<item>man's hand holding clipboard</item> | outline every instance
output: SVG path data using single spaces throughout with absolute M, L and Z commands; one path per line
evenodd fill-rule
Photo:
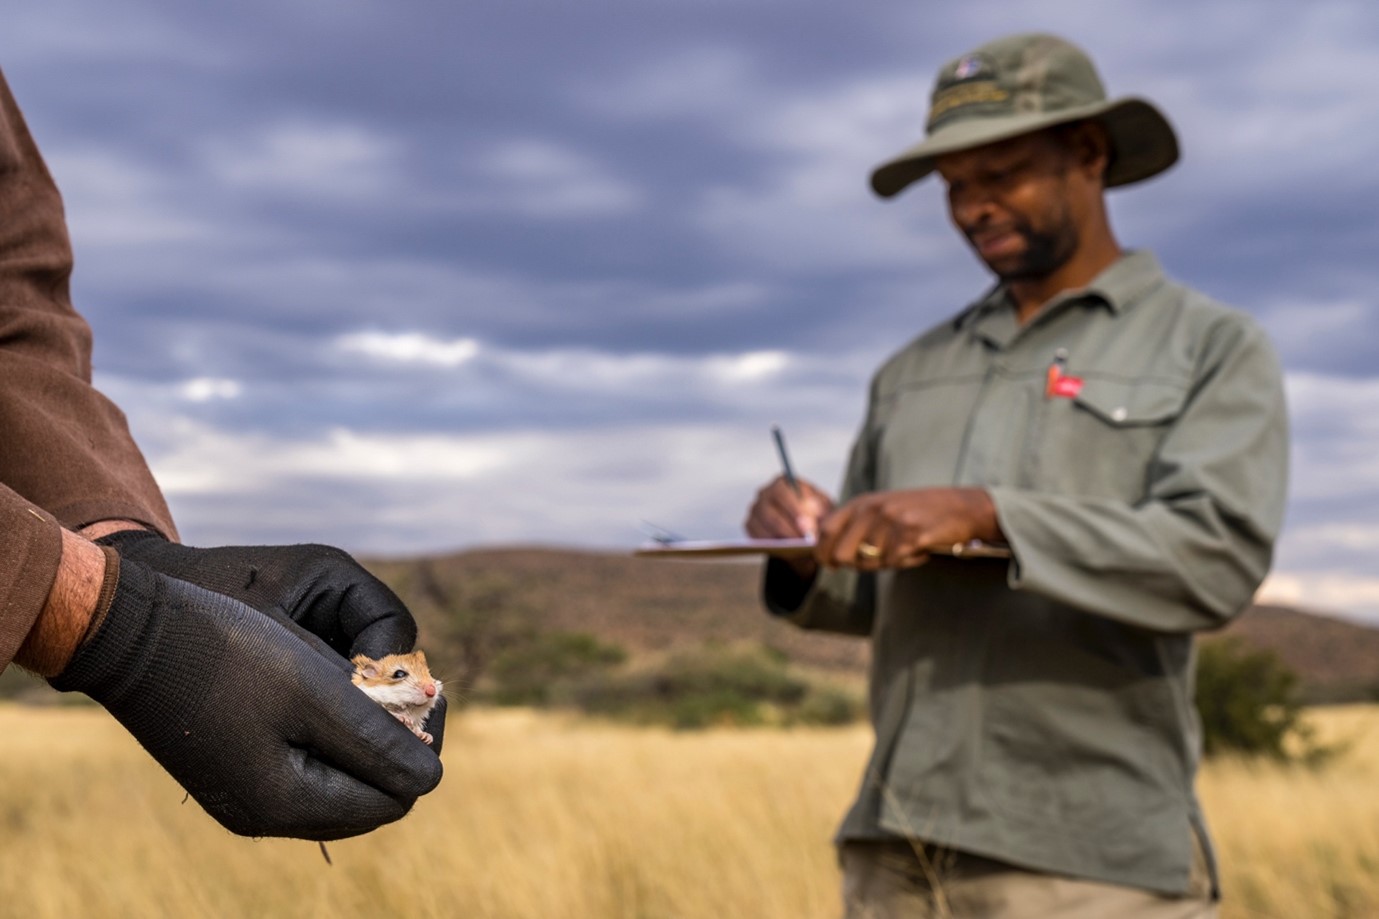
M 637 550 L 637 555 L 673 557 L 773 556 L 788 560 L 802 578 L 813 579 L 820 565 L 869 571 L 920 566 L 932 553 L 962 558 L 1009 558 L 1012 552 L 1004 542 L 990 497 L 976 488 L 934 488 L 865 493 L 837 507 L 830 496 L 811 483 L 795 476 L 780 428 L 773 426 L 772 433 L 783 473 L 760 490 L 744 524 L 747 540 L 701 541 L 662 538 Z

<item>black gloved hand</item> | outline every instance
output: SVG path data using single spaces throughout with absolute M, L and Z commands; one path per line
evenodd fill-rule
M 104 706 L 213 817 L 233 832 L 248 836 L 287 836 L 326 841 L 364 833 L 404 816 L 418 797 L 436 786 L 443 770 L 435 753 L 350 682 L 342 660 L 323 655 L 275 620 L 233 599 L 157 573 L 135 561 L 122 559 L 109 610 L 52 685 L 62 691 L 82 691 Z
M 417 630 L 413 617 L 395 593 L 341 549 L 322 545 L 263 546 L 194 548 L 174 543 L 151 531 L 138 529 L 116 532 L 95 541 L 112 547 L 123 557 L 138 561 L 158 572 L 238 600 L 272 617 L 284 616 L 348 660 L 361 653 L 372 658 L 413 650 Z M 441 698 L 428 718 L 425 729 L 433 735 L 432 750 L 438 754 L 443 746 L 446 700 Z M 314 638 L 301 636 L 314 645 Z
M 361 653 L 373 658 L 412 650 L 416 637 L 415 621 L 403 603 L 392 591 L 341 549 L 320 545 L 265 546 L 194 548 L 174 543 L 149 530 L 126 530 L 97 539 L 96 543 L 113 547 L 122 557 L 133 559 L 163 574 L 233 598 L 266 613 L 277 608 L 347 659 Z

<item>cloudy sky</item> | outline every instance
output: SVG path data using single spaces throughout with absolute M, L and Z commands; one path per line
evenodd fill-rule
M 987 280 L 948 225 L 933 182 L 883 204 L 866 187 L 870 167 L 919 138 L 933 72 L 944 61 L 1006 31 L 1054 30 L 1092 50 L 1112 94 L 1145 94 L 1167 110 L 1181 136 L 1185 159 L 1163 178 L 1110 195 L 1121 242 L 1155 250 L 1171 274 L 1256 315 L 1274 336 L 1286 366 L 1296 438 L 1289 519 L 1268 595 L 1379 622 L 1379 304 L 1379 91 L 1379 5 L 1331 0 L 923 3 L 879 0 L 858 4 L 763 0 L 246 0 L 209 6 L 172 0 L 53 0 L 7 7 L 0 60 L 65 196 L 77 259 L 74 296 L 96 330 L 97 385 L 123 405 L 190 543 L 326 540 L 363 553 L 399 554 L 518 542 L 626 549 L 639 541 L 644 519 L 699 538 L 735 535 L 753 491 L 777 470 L 768 427 L 782 424 L 801 474 L 834 485 L 875 364 L 919 331 L 959 309 Z

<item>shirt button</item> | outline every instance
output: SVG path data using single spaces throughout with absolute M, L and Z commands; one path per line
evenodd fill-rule
M 1114 421 L 1119 422 L 1124 421 L 1127 417 L 1128 413 L 1126 407 L 1120 406 L 1122 407 L 1116 407 L 1111 413 L 1111 417 Z

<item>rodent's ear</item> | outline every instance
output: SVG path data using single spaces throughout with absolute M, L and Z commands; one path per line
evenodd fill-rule
M 379 669 L 376 662 L 362 655 L 353 658 L 353 662 L 358 673 L 365 678 L 376 678 L 379 674 Z

